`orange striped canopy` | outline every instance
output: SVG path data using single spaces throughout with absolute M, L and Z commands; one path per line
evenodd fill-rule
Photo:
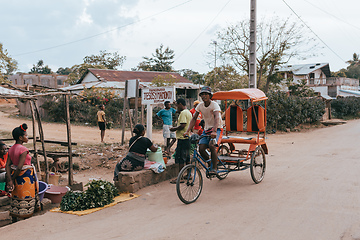
M 249 99 L 253 102 L 260 101 L 268 99 L 263 91 L 253 88 L 249 88 L 245 89 L 235 89 L 228 91 L 220 91 L 213 94 L 212 100 L 231 100 L 229 99 L 236 100 L 249 100 Z

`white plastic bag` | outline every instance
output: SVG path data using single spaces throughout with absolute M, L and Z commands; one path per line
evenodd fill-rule
M 150 169 L 156 173 L 160 173 L 164 171 L 164 169 L 161 163 L 157 162 L 153 164 L 150 166 Z

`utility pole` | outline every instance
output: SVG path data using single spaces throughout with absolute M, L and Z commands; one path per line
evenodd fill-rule
M 250 44 L 249 69 L 249 88 L 257 88 L 256 84 L 256 80 L 257 76 L 256 71 L 256 45 L 256 0 L 251 0 L 250 13 Z
M 217 50 L 217 41 L 213 41 L 213 43 L 215 47 L 215 55 L 214 70 L 214 79 L 215 77 L 214 84 L 214 89 L 216 88 L 217 82 L 217 68 L 216 70 L 217 64 L 216 66 L 217 58 L 216 54 Z

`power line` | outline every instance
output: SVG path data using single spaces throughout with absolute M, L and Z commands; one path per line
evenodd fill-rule
M 117 30 L 135 24 L 142 22 L 146 20 L 154 17 L 181 6 L 193 1 L 194 0 L 189 0 L 185 2 L 184 2 L 164 10 L 160 12 L 144 18 L 137 21 L 132 22 L 116 28 L 100 33 L 87 37 L 69 42 L 57 45 L 50 47 L 37 50 L 19 54 L 13 55 L 14 57 L 19 56 L 35 53 L 44 51 L 56 48 L 61 47 L 75 43 L 83 41 L 100 36 Z
M 318 9 L 323 12 L 331 16 L 340 21 L 353 27 L 359 30 L 360 30 L 360 28 L 357 26 L 345 21 L 341 19 L 335 15 L 328 12 L 312 3 L 306 0 L 303 0 L 306 2 L 310 4 Z
M 324 45 L 340 59 L 344 62 L 347 62 L 343 59 L 331 48 L 310 28 L 302 19 L 289 5 L 285 0 L 282 0 L 292 12 L 296 15 L 309 30 L 321 41 Z
M 191 47 L 200 37 L 212 24 L 215 20 L 225 8 L 230 2 L 232 0 L 229 0 L 221 9 L 217 14 L 211 21 L 204 29 L 191 43 L 175 60 L 174 61 L 178 60 L 187 50 L 191 48 Z

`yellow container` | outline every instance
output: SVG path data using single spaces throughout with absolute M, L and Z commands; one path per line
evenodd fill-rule
M 61 175 L 62 174 L 58 173 L 50 172 L 49 175 L 49 183 L 47 184 L 52 184 L 56 186 L 60 185 L 59 184 L 59 182 Z
M 49 179 L 48 184 L 51 184 L 57 186 L 59 185 L 59 183 L 61 175 L 60 173 L 49 172 Z M 45 173 L 43 172 L 42 171 L 41 176 L 42 181 L 46 181 Z

